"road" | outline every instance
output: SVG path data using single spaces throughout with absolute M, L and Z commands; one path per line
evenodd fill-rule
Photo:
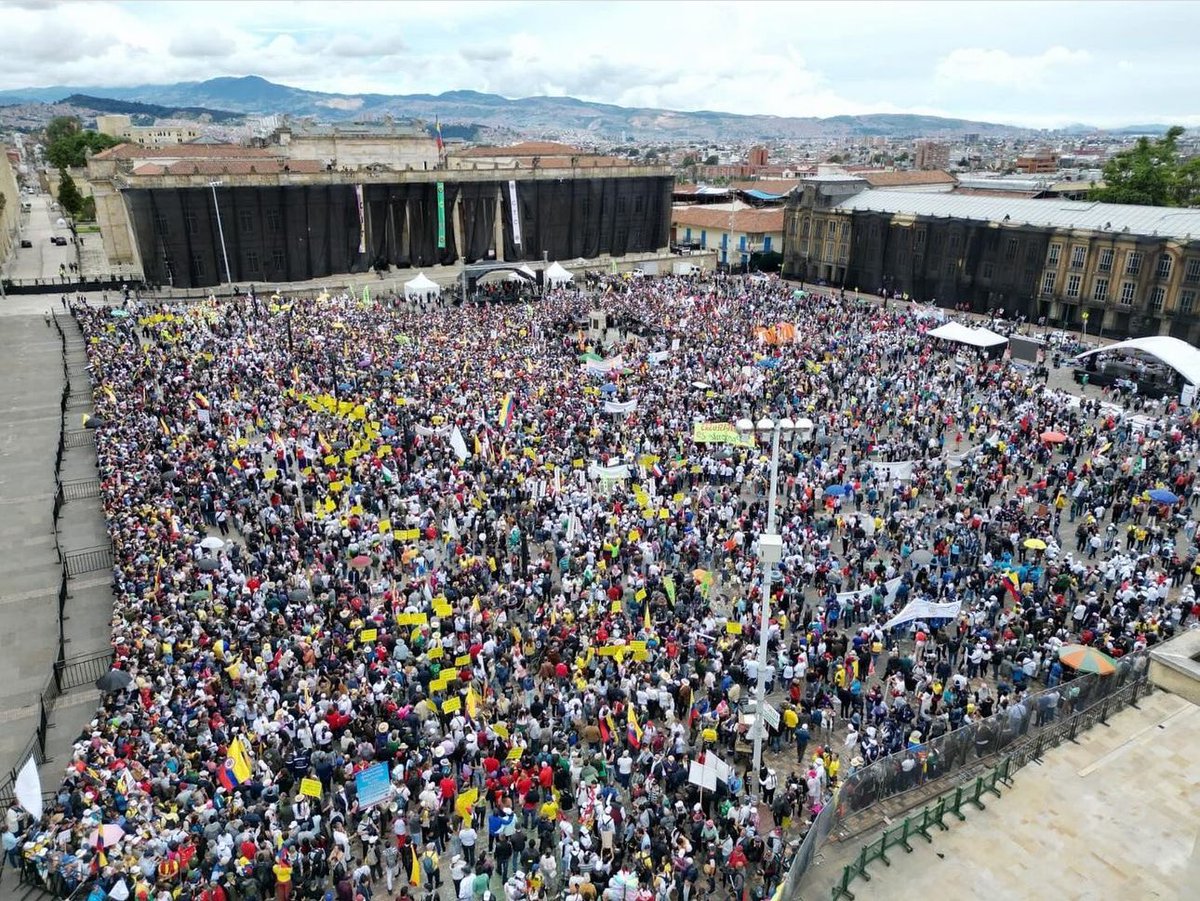
M 51 243 L 52 236 L 63 235 L 70 241 L 71 235 L 69 228 L 57 225 L 60 214 L 50 209 L 52 198 L 46 194 L 22 195 L 22 201 L 31 202 L 32 210 L 25 215 L 20 237 L 33 243 L 31 248 L 16 247 L 4 268 L 5 277 L 15 281 L 36 280 L 55 280 L 59 278 L 60 266 L 76 262 L 76 252 L 73 245 L 57 246 Z

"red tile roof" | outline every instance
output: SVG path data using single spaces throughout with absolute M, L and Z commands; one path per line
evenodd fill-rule
M 781 207 L 766 209 L 742 209 L 733 212 L 733 230 L 751 233 L 774 233 L 783 231 L 784 211 Z M 672 208 L 672 224 L 727 231 L 730 227 L 731 214 L 729 210 L 719 210 L 704 206 L 685 206 Z
M 854 173 L 866 180 L 872 188 L 881 188 L 936 184 L 955 184 L 957 180 L 949 173 L 942 170 L 908 170 L 904 171 L 859 171 Z
M 186 160 L 176 161 L 164 166 L 156 163 L 144 163 L 135 167 L 131 174 L 135 176 L 147 176 L 170 175 L 176 176 L 199 175 L 275 175 L 287 172 L 301 174 L 321 173 L 325 167 L 318 161 L 306 160 L 255 159 L 251 160 Z
M 468 148 L 453 155 L 461 157 L 511 157 L 553 155 L 582 155 L 588 152 L 563 143 L 542 141 L 544 142 L 525 142 L 507 147 L 491 147 L 487 146 Z

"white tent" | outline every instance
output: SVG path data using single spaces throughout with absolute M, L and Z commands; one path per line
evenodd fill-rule
M 536 273 L 527 264 L 523 264 L 515 271 L 509 272 L 505 279 L 506 281 L 523 283 L 527 284 L 536 281 Z
M 955 322 L 948 322 L 927 333 L 930 337 L 942 339 L 980 348 L 985 348 L 1007 343 L 1007 339 L 985 328 L 972 329 Z
M 406 298 L 429 298 L 440 294 L 440 287 L 421 272 L 413 279 L 404 284 L 404 293 Z
M 545 283 L 549 286 L 567 284 L 573 280 L 573 275 L 557 262 L 553 262 L 545 271 L 544 276 Z
M 1200 349 L 1180 339 L 1168 336 L 1149 336 L 1116 343 L 1080 354 L 1075 359 L 1080 360 L 1096 354 L 1114 352 L 1139 352 L 1150 356 L 1175 370 L 1188 382 L 1194 385 L 1200 385 Z

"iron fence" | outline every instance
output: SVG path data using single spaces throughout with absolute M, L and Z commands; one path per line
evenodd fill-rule
M 110 647 L 93 653 L 60 660 L 55 665 L 55 679 L 60 692 L 93 684 L 111 670 L 115 657 L 114 649 Z
M 1074 737 L 1129 703 L 1133 703 L 1148 684 L 1149 654 L 1141 652 L 1118 659 L 1116 672 L 1106 676 L 1086 674 L 1026 696 L 1022 701 L 985 719 L 881 759 L 846 776 L 830 804 L 819 812 L 795 855 L 785 880 L 785 898 L 794 896 L 817 851 L 835 830 L 850 836 L 853 818 L 882 802 L 954 777 L 973 781 L 1002 754 L 1013 757 L 1016 767 L 1039 757 L 1047 749 Z
M 62 486 L 67 501 L 98 497 L 100 493 L 100 480 L 96 477 L 63 481 Z
M 113 554 L 111 545 L 101 545 L 75 552 L 65 553 L 65 562 L 68 576 L 74 577 L 83 573 L 100 571 L 110 569 L 113 565 Z

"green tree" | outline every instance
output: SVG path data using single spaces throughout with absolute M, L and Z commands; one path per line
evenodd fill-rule
M 72 116 L 60 116 L 52 119 L 45 129 L 45 137 L 47 147 L 63 139 L 82 131 L 82 124 L 78 117 Z
M 705 160 L 705 165 L 710 166 L 715 166 L 719 164 L 719 156 L 716 154 L 712 154 L 707 156 Z
M 63 169 L 59 169 L 60 181 L 58 199 L 64 211 L 76 217 L 83 204 L 83 197 L 71 176 Z
M 60 169 L 84 166 L 89 152 L 96 153 L 125 142 L 121 139 L 93 131 L 71 130 L 65 124 L 53 130 L 47 126 L 47 137 L 46 156 L 51 165 Z M 51 134 L 57 135 L 51 140 Z
M 694 153 L 688 153 L 683 158 L 680 164 L 682 168 L 687 168 L 696 166 L 699 161 L 697 155 Z
M 1103 186 L 1090 189 L 1089 198 L 1098 201 L 1138 205 L 1171 206 L 1190 206 L 1200 203 L 1200 160 L 1193 159 L 1180 163 L 1178 151 L 1178 140 L 1185 130 L 1179 126 L 1172 126 L 1163 137 L 1153 141 L 1145 137 L 1140 137 L 1133 148 L 1120 152 L 1105 164 L 1103 171 Z
M 96 218 L 96 206 L 94 197 L 89 195 L 84 197 L 77 217 L 80 221 L 89 222 L 95 222 Z

